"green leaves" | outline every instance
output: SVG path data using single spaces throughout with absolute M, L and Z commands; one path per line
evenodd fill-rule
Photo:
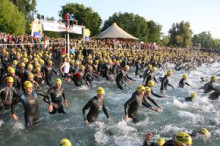
M 91 7 L 85 7 L 84 5 L 76 3 L 69 3 L 63 6 L 62 5 L 62 9 L 59 13 L 60 17 L 61 15 L 64 21 L 65 14 L 68 13 L 73 13 L 76 20 L 78 20 L 78 24 L 85 25 L 85 27 L 90 29 L 91 33 L 91 35 L 95 35 L 99 33 L 100 33 L 100 27 L 102 23 L 102 20 L 98 13 L 94 12 Z
M 146 19 L 145 18 L 138 15 L 134 15 L 133 13 L 122 13 L 118 12 L 120 13 L 114 13 L 111 17 L 110 15 L 109 19 L 104 22 L 104 25 L 102 29 L 103 30 L 107 29 L 110 25 L 111 26 L 115 21 L 119 27 L 136 37 L 141 41 L 149 42 L 154 43 L 154 42 L 159 43 L 161 34 L 161 26 L 152 21 L 146 21 Z
M 192 46 L 192 31 L 190 27 L 190 23 L 188 22 L 181 21 L 180 23 L 175 23 L 173 24 L 171 29 L 169 30 L 170 40 L 169 45 L 171 46 L 184 47 L 184 48 Z
M 17 34 L 20 35 L 25 34 L 25 18 L 24 14 L 18 11 L 17 7 L 10 2 L 11 1 L 5 0 L 1 0 L 0 3 L 0 31 L 13 34 Z

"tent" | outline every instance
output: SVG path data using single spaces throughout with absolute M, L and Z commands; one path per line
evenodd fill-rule
M 111 26 L 105 30 L 99 35 L 94 38 L 97 38 L 102 39 L 109 38 L 113 38 L 126 39 L 137 40 L 139 39 L 131 35 L 126 32 L 115 23 L 113 23 L 112 26 Z

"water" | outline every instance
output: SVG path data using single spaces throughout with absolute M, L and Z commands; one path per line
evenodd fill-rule
M 40 100 L 40 111 L 42 118 L 41 123 L 31 128 L 26 129 L 24 125 L 23 112 L 23 108 L 21 105 L 17 105 L 16 112 L 19 117 L 18 121 L 14 122 L 11 118 L 10 111 L 8 111 L 2 115 L 0 115 L 0 145 L 3 146 L 7 145 L 12 146 L 30 145 L 31 146 L 44 146 L 59 145 L 60 140 L 63 138 L 68 138 L 74 146 L 80 146 L 89 145 L 91 146 L 102 145 L 137 146 L 142 145 L 145 134 L 150 132 L 154 134 L 153 140 L 159 137 L 162 137 L 168 140 L 174 136 L 178 131 L 187 131 L 187 132 L 204 127 L 208 129 L 212 135 L 210 139 L 206 139 L 198 138 L 193 141 L 193 145 L 198 146 L 219 146 L 220 140 L 220 105 L 219 101 L 210 102 L 207 98 L 208 94 L 203 94 L 198 88 L 205 84 L 200 82 L 200 77 L 210 78 L 211 75 L 219 69 L 220 64 L 216 63 L 210 67 L 206 65 L 187 72 L 181 71 L 175 72 L 171 78 L 171 83 L 176 87 L 175 90 L 168 88 L 165 99 L 154 98 L 163 108 L 163 113 L 158 113 L 154 112 L 144 107 L 141 107 L 138 113 L 140 116 L 140 122 L 134 123 L 130 121 L 126 122 L 123 120 L 124 114 L 124 104 L 131 96 L 138 84 L 142 83 L 142 79 L 135 77 L 133 71 L 129 74 L 137 80 L 135 81 L 123 91 L 117 88 L 115 82 L 108 82 L 103 79 L 97 79 L 100 81 L 95 81 L 92 88 L 85 86 L 79 88 L 74 87 L 72 83 L 65 84 L 66 93 L 69 103 L 66 115 L 49 115 L 47 111 L 47 104 Z M 82 112 L 83 107 L 96 93 L 96 89 L 99 85 L 106 89 L 105 102 L 111 118 L 109 122 L 102 111 L 99 117 L 100 121 L 85 128 Z M 195 88 L 187 87 L 187 86 L 183 89 L 177 88 L 180 79 L 183 73 L 187 73 L 189 77 L 188 82 Z M 193 103 L 182 103 L 183 97 L 189 96 L 195 90 L 199 95 Z M 156 84 L 154 88 L 154 93 L 160 93 L 159 90 L 160 84 Z M 165 71 L 158 71 L 162 77 Z

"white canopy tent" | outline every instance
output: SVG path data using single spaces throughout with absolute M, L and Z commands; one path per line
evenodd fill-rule
M 96 38 L 103 39 L 108 38 L 112 38 L 127 39 L 137 40 L 139 39 L 135 37 L 126 32 L 115 23 L 113 23 L 112 26 L 111 26 L 105 30 L 99 35 L 94 38 Z

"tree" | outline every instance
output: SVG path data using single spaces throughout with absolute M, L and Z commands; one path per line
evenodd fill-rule
M 152 20 L 147 22 L 148 26 L 149 33 L 148 38 L 148 42 L 155 43 L 159 43 L 160 42 L 160 38 L 162 33 L 161 32 L 162 27 L 163 26 L 159 25 L 153 21 Z
M 68 13 L 73 13 L 76 20 L 78 20 L 78 24 L 85 25 L 87 29 L 88 28 L 89 28 L 91 32 L 91 35 L 95 35 L 99 33 L 100 31 L 100 27 L 102 23 L 102 20 L 98 13 L 94 12 L 91 7 L 86 7 L 82 4 L 74 3 L 69 3 L 63 6 L 62 5 L 62 9 L 59 13 L 59 14 L 62 18 L 64 21 L 65 14 Z
M 8 33 L 12 33 L 16 34 L 21 35 L 25 33 L 25 17 L 23 13 L 18 11 L 17 7 L 12 3 L 8 0 L 1 0 L 0 3 L 0 31 Z
M 29 26 L 32 22 L 34 19 L 34 13 L 36 13 L 36 0 L 10 0 L 18 9 L 18 10 L 24 14 L 26 20 L 25 31 L 26 33 L 30 33 L 31 32 L 29 28 Z
M 210 32 L 202 32 L 193 36 L 192 41 L 194 45 L 200 44 L 202 48 L 212 48 L 213 47 L 212 42 L 213 41 L 212 36 Z
M 184 47 L 184 48 L 188 47 L 192 45 L 192 31 L 190 27 L 190 23 L 188 22 L 181 21 L 180 23 L 175 23 L 173 24 L 171 29 L 169 31 L 170 40 L 169 45 L 173 46 Z
M 127 32 L 138 38 L 142 41 L 147 41 L 148 37 L 148 33 L 149 33 L 148 29 L 148 25 L 146 19 L 138 15 L 134 15 L 133 13 L 123 13 L 123 14 L 119 12 L 120 13 L 115 13 L 111 16 L 104 22 L 104 26 L 103 26 L 102 30 L 104 30 L 111 26 L 114 22 L 118 24 L 117 25 Z

